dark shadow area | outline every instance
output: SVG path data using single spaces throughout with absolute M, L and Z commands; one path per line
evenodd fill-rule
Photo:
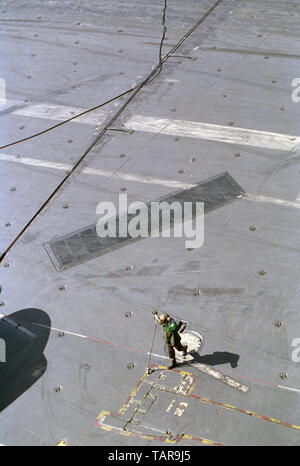
M 47 361 L 43 354 L 44 349 L 48 341 L 51 325 L 51 321 L 47 313 L 38 309 L 31 308 L 22 310 L 0 319 L 0 339 L 4 340 L 5 344 L 5 362 L 1 362 L 4 358 L 4 352 L 1 353 L 0 364 L 0 412 L 13 402 L 37 381 L 44 373 L 47 367 Z
M 230 364 L 232 368 L 236 368 L 238 365 L 238 363 L 240 356 L 237 354 L 232 353 L 228 352 L 218 352 L 218 351 L 211 354 L 209 354 L 202 356 L 195 352 L 191 352 L 192 356 L 194 357 L 194 361 L 191 363 L 200 363 L 205 364 L 209 366 L 214 366 L 226 364 Z

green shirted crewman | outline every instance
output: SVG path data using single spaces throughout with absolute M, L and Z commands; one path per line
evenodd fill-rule
M 159 318 L 157 315 L 157 311 L 153 310 L 152 313 L 156 322 L 162 326 L 165 334 L 165 339 L 171 364 L 168 368 L 169 369 L 176 367 L 177 363 L 176 364 L 175 352 L 174 348 L 179 351 L 182 351 L 184 356 L 187 354 L 187 346 L 182 346 L 180 336 L 178 332 L 182 325 L 182 322 L 176 323 L 174 319 L 167 314 L 161 314 Z

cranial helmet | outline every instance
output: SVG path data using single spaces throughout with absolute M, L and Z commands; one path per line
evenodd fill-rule
M 168 315 L 166 314 L 161 314 L 159 318 L 161 323 L 164 324 L 167 320 Z

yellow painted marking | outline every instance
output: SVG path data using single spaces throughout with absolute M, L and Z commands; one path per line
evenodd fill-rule
M 110 432 L 111 430 L 112 432 L 112 427 L 108 427 L 108 426 L 101 425 L 101 428 L 105 430 Z
M 186 395 L 187 396 L 192 392 L 195 386 L 195 380 L 188 389 Z
M 209 440 L 198 437 L 194 437 L 186 434 L 183 434 L 182 437 L 183 439 L 194 440 L 199 439 L 197 440 L 202 442 L 200 443 L 206 444 L 212 446 L 216 444 L 224 446 L 228 446 L 225 444 L 221 444 L 220 442 L 216 442 Z
M 273 418 L 269 418 L 269 420 L 275 423 L 279 423 L 280 425 L 281 421 L 278 420 Z
M 65 440 L 61 440 L 57 445 L 58 446 L 67 446 L 66 441 Z
M 263 420 L 278 424 L 278 425 L 282 425 L 284 427 L 292 428 L 298 430 L 300 430 L 300 426 L 292 425 L 291 424 L 285 425 L 288 424 L 284 422 L 270 417 L 260 415 L 254 412 L 247 410 L 246 410 L 233 406 L 214 401 L 206 398 L 194 397 L 205 403 L 222 407 L 240 412 L 240 413 L 249 415 L 257 418 Z
M 202 441 L 204 444 L 213 445 L 213 442 L 209 441 L 210 440 L 203 439 Z
M 121 430 L 120 429 L 120 433 L 123 435 L 127 436 L 131 436 L 132 434 L 132 433 L 127 431 Z
M 176 440 L 170 440 L 166 438 L 165 441 L 166 443 L 175 444 L 176 442 Z
M 121 408 L 118 413 L 121 414 L 122 414 L 127 407 L 127 406 L 125 403 Z
M 108 411 L 103 411 L 105 410 L 101 411 L 101 412 L 97 418 L 98 419 L 99 419 L 104 416 L 106 415 L 110 415 L 111 413 Z
M 110 426 L 101 423 L 99 427 L 109 432 L 116 431 L 120 434 L 128 437 L 131 436 L 137 436 L 140 438 L 148 440 L 154 440 L 156 437 L 123 430 Z M 136 393 L 141 386 L 148 374 L 146 371 L 137 385 L 133 390 L 127 400 L 122 406 L 118 413 L 119 415 L 123 413 L 125 409 L 127 409 L 130 403 L 134 402 L 134 397 Z M 183 438 L 193 440 L 198 440 L 205 444 L 210 445 L 217 443 L 206 439 L 198 438 L 185 434 L 180 437 Z M 176 372 L 185 376 L 192 376 L 192 383 L 187 392 L 188 393 L 194 388 L 195 384 L 195 379 L 192 373 L 184 371 L 176 371 Z M 110 416 L 113 414 L 109 411 L 102 410 L 97 419 L 103 422 L 106 416 Z M 177 436 L 174 441 L 168 438 L 161 439 L 166 443 L 169 444 L 175 444 L 181 439 Z M 200 400 L 212 404 L 216 404 L 223 405 L 220 403 L 215 403 L 208 399 L 203 399 Z M 178 406 L 181 406 L 182 413 L 184 409 L 189 403 L 182 403 Z M 230 409 L 239 409 L 229 405 L 224 405 L 222 406 L 227 407 Z M 168 367 L 163 366 L 156 366 L 164 371 Z M 173 402 L 172 401 L 166 411 L 170 410 Z M 186 399 L 190 396 L 185 395 Z M 150 383 L 148 380 L 146 383 Z M 164 389 L 161 386 L 160 389 Z M 182 381 L 185 383 L 186 381 Z
M 129 397 L 129 400 L 134 397 L 134 396 L 140 387 L 144 380 L 147 375 L 148 375 L 146 371 L 140 380 L 138 384 L 139 385 L 135 387 L 131 393 Z M 121 414 L 122 414 L 127 407 L 130 401 L 126 403 L 122 405 L 122 406 L 118 413 Z

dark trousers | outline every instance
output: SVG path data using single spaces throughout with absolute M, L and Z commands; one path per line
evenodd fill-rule
M 167 337 L 166 340 L 167 347 L 168 353 L 171 363 L 172 364 L 174 364 L 176 362 L 175 353 L 175 349 L 179 351 L 184 351 L 186 347 L 182 346 L 179 334 L 176 332 L 177 334 L 174 335 L 173 338 Z

